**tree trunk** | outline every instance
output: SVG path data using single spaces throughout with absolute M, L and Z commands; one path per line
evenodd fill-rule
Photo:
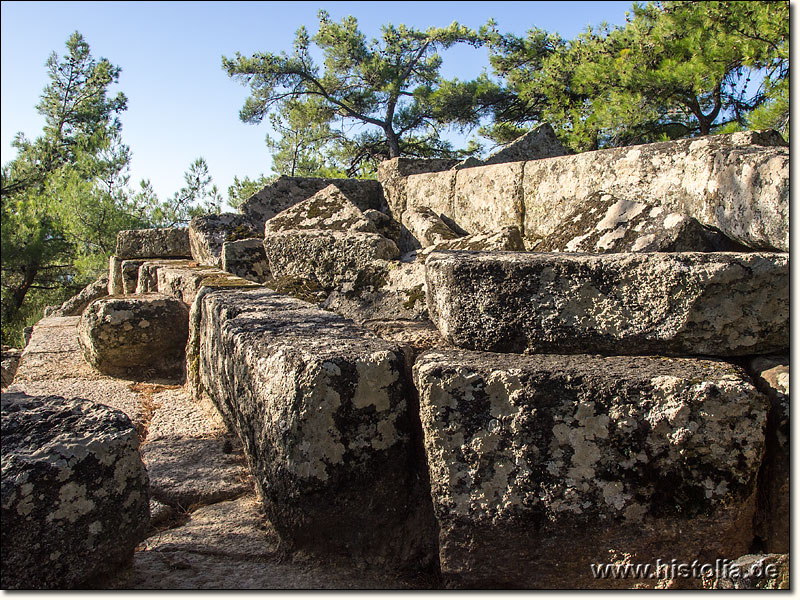
M 388 144 L 389 152 L 389 158 L 395 158 L 400 156 L 400 150 L 398 137 L 391 127 L 392 126 L 387 126 L 384 131 L 386 135 Z

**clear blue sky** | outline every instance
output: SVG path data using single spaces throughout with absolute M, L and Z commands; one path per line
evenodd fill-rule
M 82 33 L 96 58 L 104 57 L 123 69 L 117 88 L 128 97 L 128 110 L 122 114 L 123 138 L 133 152 L 131 183 L 148 177 L 162 199 L 181 188 L 184 171 L 198 155 L 206 159 L 215 182 L 225 197 L 234 175 L 254 177 L 270 171 L 270 159 L 264 140 L 269 125 L 251 125 L 240 122 L 237 114 L 248 94 L 247 88 L 230 79 L 221 69 L 221 55 L 290 51 L 295 31 L 302 25 L 316 33 L 317 11 L 324 7 L 336 21 L 353 14 L 367 38 L 378 37 L 383 23 L 404 24 L 420 28 L 446 25 L 456 21 L 475 29 L 493 17 L 501 31 L 522 34 L 534 25 L 571 39 L 592 23 L 622 24 L 633 2 L 164 2 L 1 2 L 1 57 L 2 164 L 15 157 L 10 142 L 19 130 L 32 139 L 40 134 L 43 121 L 34 108 L 48 80 L 44 64 L 52 50 L 64 54 L 66 40 L 75 29 Z M 487 52 L 466 47 L 449 50 L 444 54 L 443 75 L 471 79 L 488 66 Z

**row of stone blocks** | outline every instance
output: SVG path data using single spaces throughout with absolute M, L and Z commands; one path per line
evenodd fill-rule
M 201 290 L 212 269 L 173 261 L 150 261 L 139 268 L 139 292 L 161 292 L 193 304 L 189 347 L 190 380 L 196 392 L 209 395 L 242 441 L 271 519 L 290 545 L 314 551 L 327 551 L 400 566 L 439 564 L 451 583 L 468 586 L 592 587 L 588 564 L 606 559 L 610 549 L 643 560 L 666 556 L 740 556 L 752 542 L 757 476 L 763 452 L 767 404 L 741 369 L 726 362 L 706 359 L 590 355 L 585 353 L 734 356 L 786 351 L 788 336 L 788 262 L 785 254 L 693 254 L 586 255 L 441 252 L 430 255 L 426 265 L 430 313 L 446 340 L 456 346 L 500 352 L 561 352 L 526 356 L 458 350 L 436 351 L 418 357 L 410 377 L 404 347 L 378 338 L 338 316 L 265 289 Z

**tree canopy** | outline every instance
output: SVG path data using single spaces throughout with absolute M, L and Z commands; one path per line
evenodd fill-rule
M 574 151 L 713 133 L 732 123 L 745 128 L 754 112 L 767 105 L 788 127 L 788 105 L 780 100 L 788 84 L 788 2 L 673 2 L 634 4 L 625 26 L 590 28 L 570 42 L 534 28 L 524 37 L 494 33 L 490 38 L 494 71 L 505 80 L 508 90 L 517 95 L 522 111 L 508 119 L 498 119 L 489 133 L 500 139 L 506 131 L 527 123 L 550 122 Z
M 350 166 L 404 155 L 421 156 L 451 155 L 455 151 L 440 136 L 441 125 L 457 120 L 444 112 L 436 94 L 444 84 L 439 72 L 442 61 L 439 51 L 457 44 L 481 45 L 483 39 L 474 31 L 455 23 L 443 28 L 432 27 L 423 31 L 403 26 L 385 25 L 380 39 L 369 40 L 359 30 L 356 18 L 348 17 L 336 24 L 325 11 L 319 11 L 319 31 L 312 38 L 304 26 L 297 31 L 292 54 L 259 53 L 247 58 L 238 53 L 233 59 L 223 57 L 223 67 L 230 76 L 250 86 L 250 94 L 240 112 L 241 120 L 257 124 L 270 114 L 289 114 L 302 109 L 319 124 L 341 121 L 339 154 L 348 156 Z M 324 65 L 315 64 L 310 52 L 312 43 L 321 49 L 324 57 Z M 353 125 L 363 126 L 353 135 L 343 135 L 346 128 Z

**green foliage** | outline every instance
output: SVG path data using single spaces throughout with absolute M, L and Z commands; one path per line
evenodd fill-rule
M 332 157 L 326 156 L 339 134 L 333 131 L 329 122 L 334 115 L 316 98 L 303 101 L 290 98 L 282 103 L 282 111 L 270 114 L 269 119 L 274 130 L 280 134 L 279 138 L 266 137 L 268 148 L 273 151 L 272 158 L 272 169 L 277 175 L 296 176 L 317 176 L 327 163 L 331 162 Z
M 274 181 L 277 177 L 260 174 L 256 179 L 251 179 L 246 176 L 241 180 L 236 176 L 234 176 L 234 181 L 232 185 L 228 187 L 228 203 L 232 208 L 237 209 L 246 200 Z
M 36 108 L 46 119 L 42 135 L 30 142 L 20 132 L 14 142 L 18 157 L 3 166 L 0 186 L 2 205 L 2 337 L 4 343 L 21 343 L 21 328 L 40 316 L 39 310 L 47 303 L 62 301 L 92 280 L 105 267 L 108 253 L 113 249 L 118 229 L 136 227 L 142 223 L 132 211 L 125 192 L 130 151 L 120 140 L 121 125 L 117 115 L 127 107 L 123 93 L 109 98 L 108 87 L 117 81 L 120 70 L 105 59 L 95 60 L 82 36 L 76 32 L 67 41 L 67 54 L 61 59 L 53 52 L 46 64 L 50 80 Z
M 335 24 L 325 11 L 319 11 L 319 31 L 312 38 L 303 26 L 296 32 L 293 54 L 259 53 L 247 58 L 238 53 L 233 59 L 223 57 L 223 67 L 230 76 L 250 86 L 251 93 L 240 112 L 240 117 L 244 122 L 259 123 L 271 113 L 283 139 L 272 141 L 278 157 L 277 171 L 284 173 L 305 163 L 303 167 L 315 172 L 320 164 L 294 159 L 298 142 L 311 152 L 328 127 L 331 137 L 327 142 L 335 148 L 326 150 L 327 165 L 344 169 L 350 176 L 372 172 L 381 160 L 398 156 L 456 156 L 449 143 L 441 139 L 441 127 L 447 123 L 475 123 L 478 119 L 454 96 L 465 91 L 456 84 L 444 90 L 439 71 L 442 61 L 438 51 L 462 43 L 479 46 L 483 39 L 477 33 L 456 23 L 444 28 L 430 28 L 424 31 L 403 26 L 383 26 L 381 38 L 368 41 L 358 28 L 356 18 L 348 17 Z M 323 53 L 323 65 L 317 65 L 311 57 L 312 41 Z M 297 124 L 309 124 L 303 134 L 308 137 L 299 141 Z M 455 113 L 444 109 L 459 106 Z
M 499 120 L 487 133 L 500 140 L 507 128 L 550 121 L 563 141 L 577 151 L 707 134 L 735 127 L 747 127 L 759 123 L 788 123 L 787 102 L 781 101 L 781 92 L 788 77 L 788 2 L 682 2 L 635 4 L 625 26 L 590 28 L 574 40 L 565 41 L 534 28 L 525 38 L 495 34 L 490 39 L 494 71 L 505 78 L 508 90 L 518 95 L 520 112 Z M 749 123 L 749 116 L 759 110 L 764 115 Z M 766 104 L 773 107 L 772 117 L 767 116 Z M 760 75 L 764 75 L 761 86 L 753 85 Z
M 219 214 L 221 211 L 223 199 L 209 172 L 208 166 L 204 158 L 198 157 L 184 174 L 185 185 L 166 201 L 161 201 L 155 193 L 149 180 L 141 180 L 139 192 L 133 198 L 133 206 L 140 218 L 154 227 L 172 227 L 186 225 L 193 217 L 206 214 Z

